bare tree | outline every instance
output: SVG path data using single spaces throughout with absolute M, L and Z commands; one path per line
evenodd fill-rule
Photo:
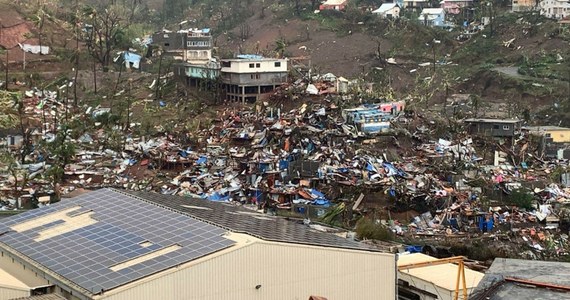
M 251 28 L 249 24 L 245 23 L 242 23 L 240 26 L 240 37 L 242 41 L 248 38 L 250 35 Z
M 107 8 L 101 8 L 87 7 L 82 11 L 87 18 L 86 22 L 92 22 L 87 30 L 86 41 L 87 47 L 89 52 L 102 66 L 107 67 L 112 60 L 111 56 L 113 50 L 117 47 L 120 42 L 120 35 L 128 26 L 128 19 L 127 21 L 128 12 L 123 6 L 117 5 L 112 5 Z
M 34 16 L 33 20 L 35 24 L 38 29 L 38 38 L 39 42 L 40 50 L 39 54 L 42 55 L 43 53 L 42 49 L 43 41 L 42 36 L 43 38 L 43 30 L 45 19 L 45 12 L 43 6 L 41 6 L 38 10 L 37 14 Z
M 301 11 L 301 4 L 302 0 L 295 0 L 293 1 L 294 5 L 295 13 L 296 15 L 300 15 Z

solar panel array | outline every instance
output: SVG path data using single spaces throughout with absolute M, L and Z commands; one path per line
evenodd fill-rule
M 34 240 L 42 230 L 62 224 L 62 220 L 55 220 L 47 224 L 21 232 L 11 231 L 0 235 L 0 242 L 5 244 L 94 294 L 107 290 L 229 247 L 236 243 L 222 236 L 227 231 L 221 228 L 152 204 L 147 202 L 134 200 L 133 197 L 108 189 L 104 189 L 85 194 L 76 198 L 4 219 L 0 222 L 0 231 L 8 227 L 72 207 L 81 205 L 81 209 L 68 213 L 69 217 L 92 210 L 97 222 L 38 242 Z M 172 245 L 178 245 L 182 247 L 174 251 L 116 271 L 109 268 L 135 258 Z
M 273 217 L 266 215 L 262 215 L 240 207 L 218 202 L 167 195 L 146 192 L 128 191 L 124 192 L 131 194 L 160 205 L 166 206 L 172 209 L 228 229 L 235 232 L 245 233 L 266 240 L 280 242 L 284 242 L 360 250 L 375 251 L 380 251 L 376 247 L 331 234 L 310 229 L 308 226 L 278 217 Z M 192 208 L 194 207 L 208 208 L 209 209 Z

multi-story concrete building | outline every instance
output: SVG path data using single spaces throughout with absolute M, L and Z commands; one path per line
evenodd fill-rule
M 225 96 L 227 101 L 255 102 L 263 95 L 272 91 L 278 86 L 286 82 L 288 78 L 288 63 L 287 59 L 277 58 L 266 58 L 256 55 L 240 55 L 234 59 L 223 59 L 221 62 L 221 77 L 224 84 Z
M 539 4 L 541 15 L 549 18 L 556 19 L 563 19 L 570 16 L 570 2 L 567 0 L 542 0 Z
M 181 30 L 174 32 L 165 30 L 154 34 L 152 38 L 154 47 L 159 47 L 165 54 L 173 57 L 178 60 L 182 60 L 189 63 L 201 64 L 209 61 L 212 57 L 213 38 L 211 36 L 209 27 L 202 29 L 195 29 Z

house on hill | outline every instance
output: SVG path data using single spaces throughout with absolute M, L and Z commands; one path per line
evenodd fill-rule
M 346 8 L 348 1 L 349 0 L 327 0 L 319 6 L 319 10 L 343 10 Z
M 513 137 L 517 131 L 520 131 L 521 127 L 521 121 L 517 119 L 491 119 L 473 118 L 465 119 L 464 122 L 467 126 L 467 129 L 470 134 L 477 135 L 500 138 L 503 137 Z
M 445 10 L 442 8 L 424 8 L 421 12 L 419 18 L 418 16 L 418 21 L 422 22 L 425 26 L 439 27 L 443 27 L 445 24 Z
M 473 5 L 473 0 L 444 0 L 440 2 L 441 6 L 445 11 L 446 13 L 451 14 L 461 14 L 463 9 L 468 7 L 472 7 Z
M 398 3 L 383 3 L 379 8 L 371 12 L 381 17 L 386 18 L 399 18 L 401 7 Z
M 564 19 L 570 16 L 570 2 L 566 0 L 543 0 L 539 2 L 540 14 L 548 18 L 557 19 Z

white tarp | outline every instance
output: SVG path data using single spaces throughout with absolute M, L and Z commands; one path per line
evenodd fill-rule
M 311 84 L 309 84 L 306 89 L 306 92 L 311 95 L 318 95 L 319 92 L 315 85 Z
M 47 46 L 39 46 L 27 44 L 19 44 L 20 48 L 25 52 L 33 53 L 34 54 L 39 54 L 41 50 L 41 54 L 45 55 L 49 54 L 49 47 Z

